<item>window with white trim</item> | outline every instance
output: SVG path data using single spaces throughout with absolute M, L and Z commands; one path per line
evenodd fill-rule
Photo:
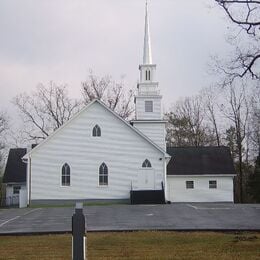
M 209 189 L 216 189 L 217 187 L 217 181 L 215 180 L 209 180 Z
M 151 168 L 152 167 L 150 161 L 147 159 L 146 158 L 142 165 L 143 168 Z
M 194 181 L 186 181 L 186 189 L 194 189 Z
M 108 184 L 108 168 L 107 166 L 104 162 L 100 165 L 99 170 L 99 185 L 102 186 L 107 186 Z
M 20 192 L 21 186 L 13 186 L 13 194 L 19 194 Z
M 70 167 L 66 162 L 62 167 L 61 185 L 64 186 L 70 186 Z
M 145 112 L 153 112 L 153 101 L 145 101 Z
M 100 137 L 101 135 L 101 128 L 97 125 L 95 125 L 92 131 L 92 136 L 96 137 Z

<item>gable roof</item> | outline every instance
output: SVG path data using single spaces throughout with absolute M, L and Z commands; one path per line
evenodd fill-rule
M 13 148 L 15 149 L 10 149 L 9 152 L 6 166 L 3 179 L 3 183 L 9 183 L 16 182 L 14 183 L 21 182 L 26 182 L 26 163 L 22 162 L 22 158 L 26 153 L 27 149 L 25 148 Z
M 166 152 L 172 156 L 170 161 L 167 166 L 167 175 L 236 175 L 235 171 L 229 148 L 223 146 L 219 147 L 168 147 Z
M 79 116 L 91 106 L 95 103 L 97 103 L 99 104 L 121 121 L 125 124 L 140 136 L 153 146 L 158 150 L 164 154 L 164 156 L 169 158 L 170 156 L 160 147 L 156 144 L 150 139 L 140 131 L 118 115 L 118 114 L 111 109 L 106 106 L 103 102 L 97 99 L 94 99 L 93 101 L 88 104 L 81 110 L 76 114 L 69 120 L 60 127 L 54 132 L 50 135 L 44 140 L 36 146 L 36 147 L 26 154 L 25 155 L 23 158 L 26 159 L 34 152 L 40 148 L 44 143 L 49 142 L 47 141 L 56 135 L 56 134 L 69 124 L 75 119 Z

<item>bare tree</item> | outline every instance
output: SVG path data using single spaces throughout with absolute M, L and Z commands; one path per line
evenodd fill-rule
M 260 8 L 260 1 L 256 0 L 214 0 L 219 4 L 217 5 L 221 6 L 232 22 L 238 25 L 241 29 L 246 31 L 249 34 L 255 36 L 260 33 L 259 32 L 260 24 L 260 16 L 259 12 Z
M 221 111 L 225 116 L 232 124 L 234 130 L 238 161 L 239 181 L 239 192 L 240 202 L 243 202 L 243 157 L 244 141 L 246 137 L 246 132 L 249 112 L 247 100 L 247 96 L 245 92 L 245 88 L 243 85 L 239 88 L 232 85 L 230 85 L 228 90 L 226 90 L 226 95 L 227 99 L 228 99 L 226 103 L 221 105 Z
M 0 176 L 1 174 L 1 170 L 3 162 L 4 155 L 5 141 L 5 133 L 8 128 L 8 120 L 6 115 L 2 112 L 0 114 Z
M 253 147 L 252 147 L 256 155 L 260 153 L 260 84 L 258 84 L 253 90 L 251 96 L 250 105 L 250 122 L 249 137 L 252 143 Z
M 1 139 L 2 137 L 3 132 L 7 130 L 8 126 L 7 118 L 2 111 L 0 114 L 0 135 Z
M 19 95 L 14 98 L 13 102 L 18 109 L 24 122 L 25 126 L 24 132 L 29 140 L 34 140 L 45 139 L 51 133 L 57 129 L 72 117 L 81 107 L 81 102 L 75 99 L 69 98 L 68 91 L 66 85 L 57 86 L 52 81 L 47 87 L 42 84 L 38 85 L 36 91 L 34 91 L 29 95 L 25 93 Z
M 217 89 L 213 87 L 208 87 L 210 88 L 203 89 L 201 93 L 201 94 L 203 101 L 203 105 L 205 110 L 205 114 L 210 122 L 212 126 L 213 131 L 215 135 L 216 139 L 217 146 L 221 146 L 220 133 L 219 127 L 217 121 L 218 114 L 217 116 L 218 109 L 218 105 L 217 101 L 218 97 L 218 91 Z
M 132 115 L 134 111 L 133 100 L 134 93 L 131 89 L 126 92 L 123 83 L 112 80 L 110 76 L 99 77 L 90 73 L 88 79 L 82 83 L 83 93 L 84 100 L 86 104 L 94 99 L 98 99 L 102 101 L 110 108 L 119 114 L 123 119 L 129 119 Z
M 237 40 L 232 43 L 236 45 L 236 49 L 232 57 L 227 63 L 223 63 L 217 60 L 217 69 L 222 72 L 227 76 L 225 80 L 225 84 L 229 84 L 236 78 L 243 78 L 250 75 L 252 79 L 260 79 L 260 72 L 259 68 L 260 64 L 260 29 L 260 1 L 254 0 L 215 0 L 220 7 L 224 10 L 231 22 L 235 24 L 239 27 L 239 31 L 235 37 L 230 37 Z M 243 37 L 238 38 L 236 37 L 243 35 Z M 248 35 L 247 40 L 245 36 L 245 35 Z M 241 32 L 245 32 L 244 36 Z
M 168 121 L 167 128 L 167 144 L 171 146 L 199 146 L 212 144 L 214 138 L 209 128 L 205 123 L 205 115 L 201 96 L 197 96 L 189 98 L 188 97 L 183 100 L 178 101 L 172 109 L 173 110 L 165 115 Z

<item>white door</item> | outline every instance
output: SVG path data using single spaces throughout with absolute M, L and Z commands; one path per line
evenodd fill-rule
M 166 198 L 170 201 L 174 201 L 174 180 L 172 178 L 168 177 L 167 178 L 167 188 L 168 198 Z
M 138 189 L 154 189 L 155 187 L 155 177 L 154 170 L 152 169 L 140 169 L 138 173 Z

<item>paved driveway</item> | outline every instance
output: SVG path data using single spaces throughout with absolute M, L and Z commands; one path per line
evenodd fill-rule
M 112 231 L 135 230 L 260 230 L 260 204 L 239 204 L 213 203 L 187 203 L 185 204 L 155 205 L 124 205 L 102 206 L 89 206 L 84 208 L 84 213 L 86 217 L 86 227 L 87 231 Z M 33 209 L 30 208 L 26 209 L 0 209 L 0 234 L 18 233 L 67 232 L 71 232 L 71 218 L 74 208 L 39 208 Z

